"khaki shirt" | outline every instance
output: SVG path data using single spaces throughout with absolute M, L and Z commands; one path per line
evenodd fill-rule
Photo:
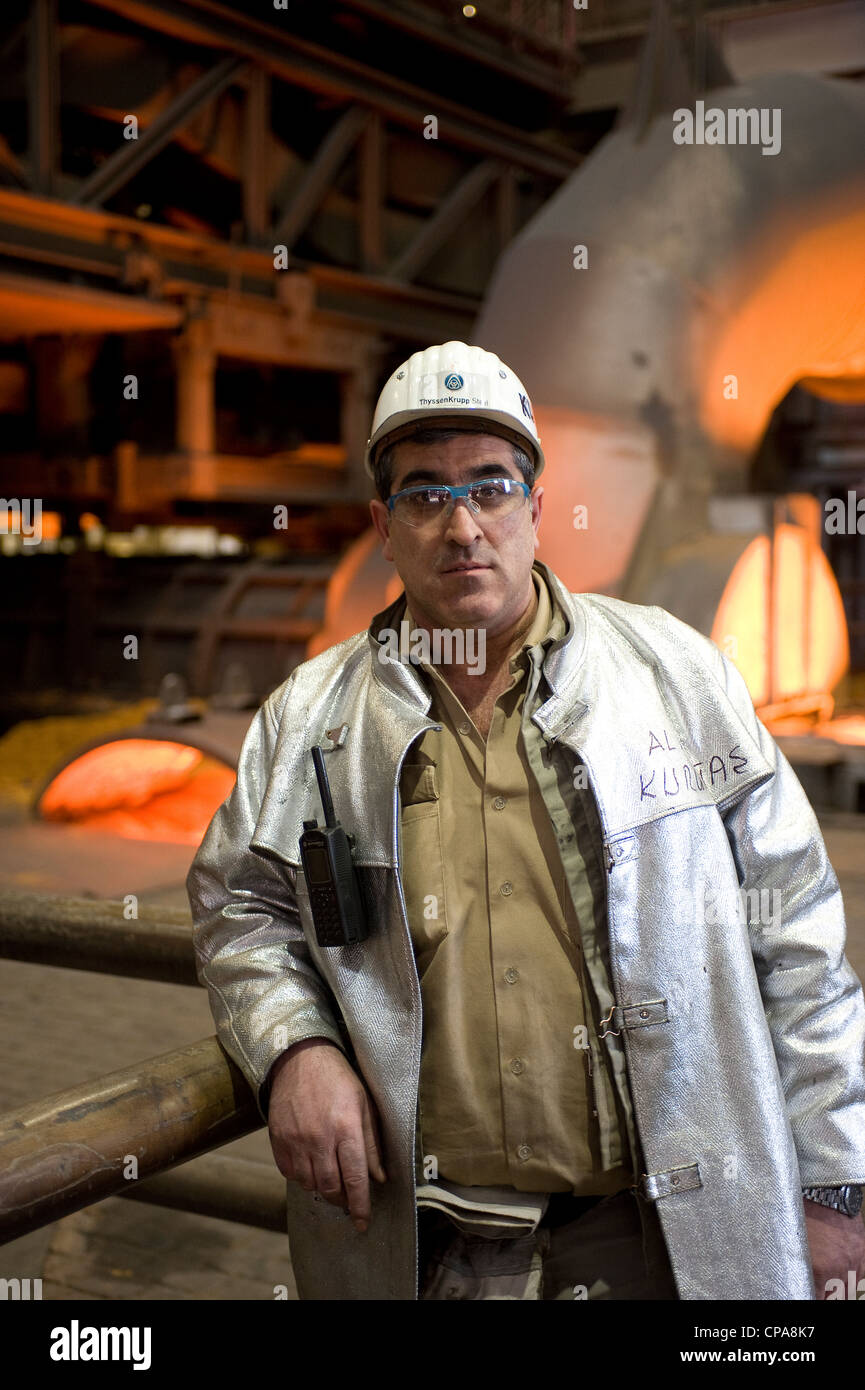
M 587 813 L 592 793 L 572 787 L 573 770 L 554 761 L 530 715 L 549 695 L 541 668 L 547 646 L 565 633 L 565 623 L 536 568 L 537 613 L 520 652 L 511 659 L 512 683 L 497 699 L 486 742 L 438 669 L 425 663 L 415 663 L 433 698 L 429 715 L 444 727 L 427 731 L 407 752 L 400 779 L 403 886 L 422 994 L 424 1028 L 419 1097 L 420 1149 L 427 1173 L 464 1185 L 509 1186 L 528 1192 L 572 1191 L 581 1195 L 615 1192 L 632 1181 L 626 1129 L 617 1107 L 596 1022 L 601 1017 L 584 966 L 583 951 L 593 951 L 595 971 L 606 907 L 600 832 Z M 415 626 L 407 605 L 404 619 Z

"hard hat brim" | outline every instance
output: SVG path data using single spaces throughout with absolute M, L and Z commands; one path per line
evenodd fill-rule
M 472 411 L 470 416 L 466 410 L 453 411 L 443 410 L 408 410 L 391 415 L 369 439 L 365 453 L 365 468 L 368 475 L 374 477 L 372 463 L 382 449 L 424 429 L 454 428 L 467 433 L 483 433 L 502 437 L 524 449 L 535 464 L 535 480 L 541 475 L 545 462 L 543 451 L 538 441 L 528 430 L 524 432 L 514 425 L 511 413 L 489 410 Z

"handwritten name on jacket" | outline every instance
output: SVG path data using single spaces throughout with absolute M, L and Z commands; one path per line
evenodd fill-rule
M 706 789 L 707 785 L 703 772 L 704 767 L 711 787 L 715 787 L 716 779 L 722 778 L 725 783 L 729 778 L 742 773 L 748 761 L 736 743 L 725 756 L 714 754 L 706 761 L 686 761 L 677 766 L 666 765 L 653 768 L 650 773 L 640 773 L 640 800 L 657 799 L 660 795 L 674 797 L 685 791 Z M 649 730 L 649 758 L 659 750 L 663 753 L 681 750 L 670 742 L 667 730 L 662 729 L 663 743 L 653 731 Z

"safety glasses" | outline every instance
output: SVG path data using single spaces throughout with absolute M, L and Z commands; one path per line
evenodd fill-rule
M 531 490 L 524 482 L 501 476 L 494 476 L 456 487 L 442 484 L 417 486 L 399 491 L 387 499 L 387 505 L 391 513 L 398 521 L 417 529 L 433 528 L 451 514 L 458 499 L 464 499 L 471 513 L 486 521 L 493 522 L 503 519 L 520 508 L 531 495 Z

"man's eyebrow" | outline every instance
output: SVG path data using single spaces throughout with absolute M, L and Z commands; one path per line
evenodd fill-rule
M 490 476 L 511 476 L 506 467 L 501 461 L 496 460 L 485 464 L 481 463 L 468 470 L 468 481 L 473 481 L 480 478 Z M 411 470 L 401 481 L 397 492 L 413 485 L 426 482 L 441 483 L 442 479 L 429 469 L 419 468 Z

